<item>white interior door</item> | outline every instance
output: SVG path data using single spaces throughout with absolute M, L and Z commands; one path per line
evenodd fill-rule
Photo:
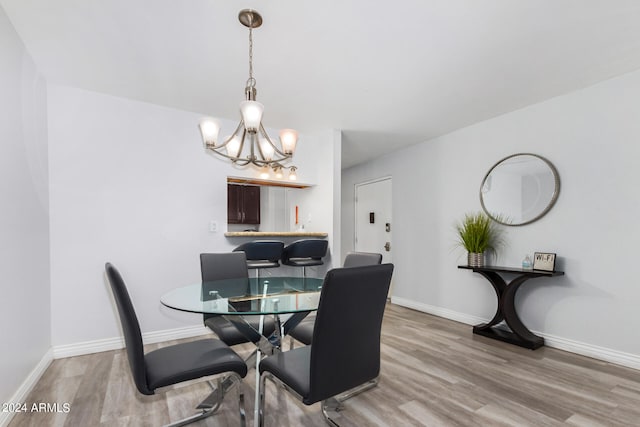
M 355 231 L 355 251 L 382 253 L 383 257 L 383 263 L 392 262 L 392 232 L 393 228 L 392 219 L 392 181 L 391 176 L 377 180 L 355 185 Z

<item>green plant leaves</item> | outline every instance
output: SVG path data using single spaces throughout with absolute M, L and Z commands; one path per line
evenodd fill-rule
M 471 214 L 466 214 L 464 220 L 456 225 L 459 239 L 458 243 L 470 253 L 482 253 L 486 251 L 494 252 L 502 246 L 504 242 L 503 237 L 503 231 L 496 223 L 482 212 Z

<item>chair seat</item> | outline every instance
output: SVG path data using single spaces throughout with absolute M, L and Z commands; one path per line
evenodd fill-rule
M 271 373 L 287 385 L 303 398 L 303 402 L 308 405 L 316 402 L 308 402 L 308 397 L 310 393 L 310 365 L 311 350 L 312 346 L 305 346 L 296 349 L 284 352 L 279 352 L 262 360 L 259 367 L 260 373 L 267 371 Z
M 209 327 L 226 345 L 231 346 L 248 342 L 249 340 L 246 335 L 241 332 L 237 327 L 221 316 L 208 317 L 204 322 L 205 326 Z M 270 316 L 265 316 L 263 324 L 263 335 L 267 337 L 274 333 L 276 327 L 274 319 Z M 245 316 L 245 319 L 253 329 L 257 331 L 259 327 L 259 316 Z
M 311 344 L 313 336 L 314 327 L 315 321 L 315 316 L 305 318 L 303 321 L 301 321 L 294 329 L 290 330 L 288 335 L 294 338 L 298 341 L 306 345 Z
M 247 242 L 235 248 L 233 251 L 236 252 L 240 251 L 245 252 L 247 261 L 248 268 L 274 268 L 280 266 L 279 261 L 281 257 L 284 246 L 284 243 L 280 241 L 260 240 L 257 241 Z M 266 265 L 257 265 L 264 263 Z
M 312 259 L 302 258 L 298 259 L 294 258 L 291 258 L 283 262 L 283 264 L 291 266 L 302 267 L 312 266 L 323 265 L 324 263 L 322 259 Z
M 247 372 L 247 367 L 244 361 L 232 350 L 218 340 L 206 339 L 165 347 L 148 353 L 144 356 L 146 367 L 147 380 L 150 390 L 194 379 L 226 372 L 235 372 L 243 378 Z
M 261 260 L 247 260 L 247 268 L 252 269 L 271 268 L 275 268 L 280 267 L 280 265 L 279 261 Z

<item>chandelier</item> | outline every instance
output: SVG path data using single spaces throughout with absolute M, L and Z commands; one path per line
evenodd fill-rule
M 241 120 L 233 133 L 219 141 L 220 122 L 214 118 L 208 117 L 201 119 L 199 126 L 205 148 L 220 156 L 227 158 L 234 164 L 241 166 L 254 165 L 262 169 L 261 176 L 265 178 L 269 176 L 269 170 L 273 169 L 278 178 L 282 177 L 283 169 L 289 169 L 289 179 L 296 180 L 296 166 L 285 166 L 281 163 L 291 159 L 296 147 L 298 133 L 292 129 L 282 129 L 279 134 L 280 140 L 279 148 L 268 135 L 262 124 L 262 118 L 264 106 L 256 100 L 256 81 L 253 75 L 253 29 L 262 26 L 262 17 L 257 11 L 249 9 L 239 11 L 238 20 L 249 29 L 249 77 L 246 82 L 245 93 L 245 101 L 240 103 Z

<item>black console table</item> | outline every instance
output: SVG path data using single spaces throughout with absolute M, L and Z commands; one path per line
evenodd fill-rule
M 492 284 L 498 299 L 498 306 L 494 317 L 487 323 L 480 324 L 473 327 L 473 333 L 513 344 L 530 349 L 536 349 L 544 345 L 544 338 L 537 336 L 524 326 L 515 309 L 515 296 L 518 289 L 526 280 L 542 277 L 551 277 L 564 275 L 563 271 L 548 271 L 492 266 L 480 267 L 462 266 L 458 266 L 458 268 L 471 270 L 482 275 Z M 499 273 L 508 273 L 518 275 L 507 284 Z M 511 332 L 493 327 L 504 320 L 511 330 Z

